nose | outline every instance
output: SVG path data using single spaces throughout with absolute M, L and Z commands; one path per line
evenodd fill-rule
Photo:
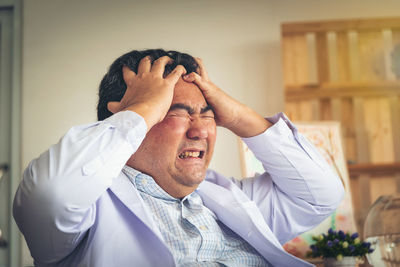
M 186 134 L 189 139 L 197 140 L 204 139 L 208 137 L 208 129 L 205 122 L 198 118 L 192 120 Z

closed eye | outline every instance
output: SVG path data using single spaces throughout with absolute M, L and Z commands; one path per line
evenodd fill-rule
M 201 115 L 202 118 L 213 119 L 215 119 L 215 117 L 214 113 L 211 109 L 207 109 L 207 110 L 202 112 Z
M 210 119 L 215 119 L 214 115 L 202 115 L 201 117 L 203 118 Z
M 169 111 L 167 115 L 168 116 L 172 116 L 185 117 L 189 116 L 189 114 L 186 110 L 182 109 L 174 109 L 176 110 Z

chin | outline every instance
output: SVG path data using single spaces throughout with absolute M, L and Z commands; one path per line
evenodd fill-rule
M 205 176 L 206 172 L 200 172 L 202 173 L 197 172 L 195 173 L 186 173 L 185 175 L 178 177 L 177 176 L 179 183 L 180 183 L 185 186 L 190 187 L 197 187 L 205 178 Z

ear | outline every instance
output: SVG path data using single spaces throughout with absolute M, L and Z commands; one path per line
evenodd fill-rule
M 114 114 L 120 111 L 120 102 L 112 101 L 113 102 L 108 102 L 107 104 L 107 108 L 110 112 Z

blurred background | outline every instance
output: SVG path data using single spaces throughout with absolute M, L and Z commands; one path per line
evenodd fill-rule
M 0 266 L 30 266 L 32 262 L 29 251 L 10 217 L 11 201 L 22 172 L 29 162 L 58 140 L 72 126 L 96 121 L 97 89 L 101 79 L 114 59 L 126 52 L 135 49 L 161 48 L 185 52 L 203 59 L 212 80 L 229 94 L 267 117 L 285 109 L 285 89 L 282 54 L 282 24 L 292 22 L 400 17 L 400 0 L 338 0 L 332 1 L 310 0 L 275 0 L 225 1 L 207 0 L 167 1 L 87 0 L 83 1 L 73 0 L 66 1 L 54 0 L 0 0 L 1 28 L 1 81 L 2 87 L 12 89 L 8 92 L 2 89 L 1 100 L 1 162 L 9 164 L 9 173 L 0 179 L 0 227 L 9 244 L 7 249 L 0 248 Z M 239 153 L 236 136 L 223 129 L 219 129 L 215 154 L 210 167 L 228 176 L 241 177 Z

